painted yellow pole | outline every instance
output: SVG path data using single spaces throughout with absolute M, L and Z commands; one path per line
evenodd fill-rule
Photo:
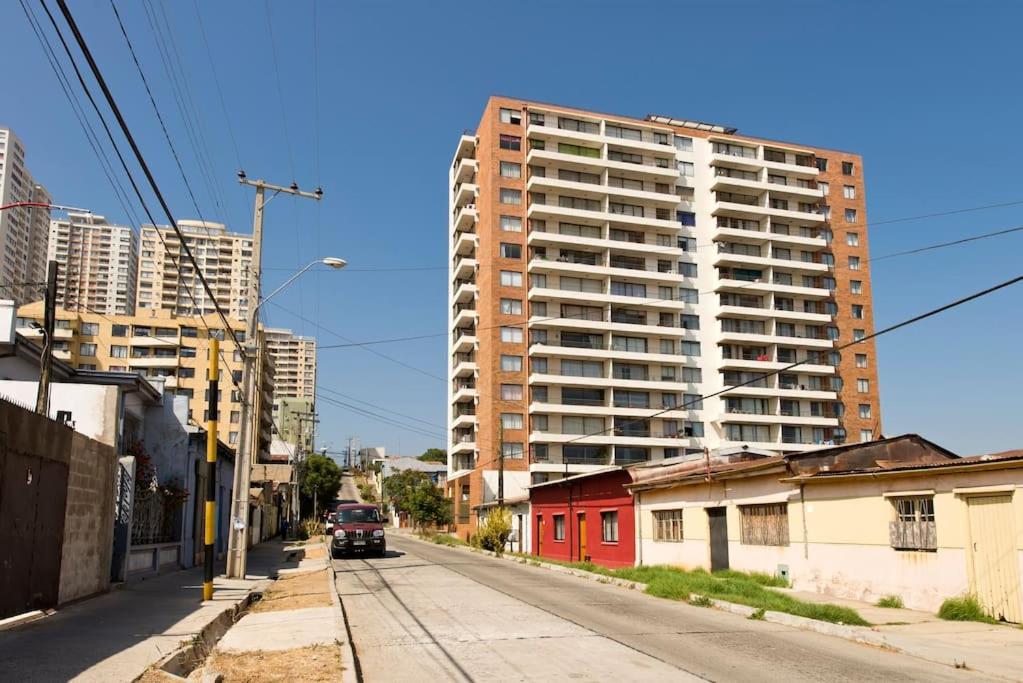
M 212 600 L 213 594 L 215 526 L 216 466 L 218 442 L 219 356 L 219 339 L 210 339 L 208 375 L 208 410 L 206 455 L 207 471 L 207 484 L 205 500 L 205 531 L 203 600 Z

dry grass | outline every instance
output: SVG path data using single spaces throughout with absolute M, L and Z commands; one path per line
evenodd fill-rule
M 201 680 L 204 671 L 221 673 L 225 683 L 259 682 L 264 683 L 301 681 L 305 683 L 333 683 L 341 680 L 342 672 L 340 649 L 337 645 L 318 645 L 282 651 L 260 651 L 240 653 L 214 652 L 203 666 L 192 673 L 189 680 Z
M 263 596 L 263 597 L 251 607 L 251 612 L 263 612 L 292 610 L 315 607 L 328 607 L 333 604 L 330 596 L 328 583 L 323 570 L 317 570 L 311 572 L 279 578 Z
M 310 559 L 325 558 L 325 548 L 321 545 L 308 548 L 309 549 L 304 549 L 304 559 Z

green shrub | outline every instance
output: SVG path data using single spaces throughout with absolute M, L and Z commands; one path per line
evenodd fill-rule
M 312 537 L 319 536 L 324 533 L 324 528 L 323 524 L 320 520 L 313 518 L 306 518 L 299 523 L 298 536 L 300 540 L 306 540 Z
M 512 529 L 512 519 L 511 512 L 506 508 L 494 508 L 489 511 L 484 520 L 478 527 L 474 545 L 483 549 L 501 554 L 504 550 Z
M 690 605 L 701 607 L 709 607 L 713 605 L 712 600 L 706 596 L 702 595 L 694 595 L 687 600 Z
M 942 604 L 938 613 L 939 618 L 946 620 L 961 621 L 973 621 L 987 623 L 998 623 L 998 621 L 986 614 L 976 597 L 972 595 L 966 595 L 947 599 Z
M 876 606 L 881 608 L 904 609 L 904 603 L 900 596 L 894 595 L 886 595 L 877 601 Z
M 765 619 L 765 610 L 762 608 L 757 609 L 751 614 L 747 618 L 750 620 L 761 620 L 761 621 Z

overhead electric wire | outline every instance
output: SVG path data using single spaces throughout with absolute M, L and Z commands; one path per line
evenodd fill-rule
M 320 399 L 331 405 L 345 409 L 365 417 L 424 436 L 431 438 L 444 439 L 446 435 L 441 431 L 432 432 L 417 426 L 404 423 L 389 417 L 328 396 L 321 396 Z
M 366 405 L 376 409 L 391 413 L 396 416 L 422 423 L 431 427 L 436 427 L 440 426 L 436 423 L 395 411 L 387 407 L 374 404 L 369 402 L 317 384 L 316 387 L 317 391 L 322 391 L 339 396 L 342 398 Z
M 212 56 L 212 54 L 199 7 L 198 0 L 192 0 L 195 11 L 200 34 L 210 66 L 212 76 L 218 94 L 218 98 L 235 155 L 238 168 L 242 169 L 242 163 L 239 148 L 229 113 L 226 104 L 218 73 L 217 74 L 216 63 Z
M 915 254 L 932 250 L 949 247 L 1002 235 L 1023 231 L 1023 225 L 972 236 L 956 240 L 930 245 L 923 247 L 891 253 L 867 259 L 867 262 L 883 260 L 900 256 Z
M 265 0 L 264 4 L 268 30 L 270 39 L 271 54 L 273 62 L 276 86 L 280 108 L 284 136 L 289 162 L 291 172 L 294 181 L 295 175 L 295 167 L 293 151 L 290 138 L 283 91 L 280 74 L 279 62 L 273 28 L 273 22 L 271 14 L 270 0 Z

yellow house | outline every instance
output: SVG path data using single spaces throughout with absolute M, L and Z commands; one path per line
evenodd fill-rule
M 899 595 L 909 608 L 936 612 L 945 598 L 974 593 L 992 617 L 1023 623 L 1023 601 L 1020 580 L 1023 569 L 1023 450 L 962 458 L 918 436 L 906 436 L 783 456 L 749 453 L 737 459 L 694 461 L 657 468 L 637 469 L 631 486 L 637 509 L 637 563 L 764 572 L 788 576 L 794 588 L 872 602 L 886 595 Z

